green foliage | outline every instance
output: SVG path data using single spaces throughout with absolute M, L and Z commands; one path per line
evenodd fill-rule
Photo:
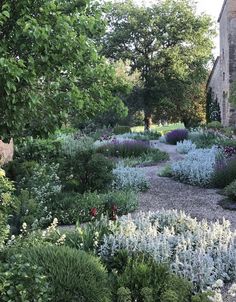
M 141 297 L 142 295 L 143 302 L 154 302 L 153 295 L 153 290 L 151 288 L 145 287 L 143 289 L 142 287 L 141 293 Z
M 158 264 L 151 259 L 142 255 L 135 255 L 128 258 L 128 260 L 123 271 L 115 275 L 117 281 L 117 287 L 127 288 L 131 291 L 132 301 L 145 301 L 150 302 L 159 301 L 168 302 L 172 300 L 167 300 L 167 293 L 173 293 L 177 299 L 172 301 L 183 302 L 187 302 L 191 296 L 191 287 L 190 283 L 178 277 L 171 274 L 165 266 Z M 159 300 L 161 296 L 163 299 Z
M 172 177 L 173 175 L 171 165 L 169 165 L 171 164 L 167 165 L 163 168 L 159 174 L 159 176 L 164 177 Z
M 52 293 L 53 301 L 62 302 L 83 302 L 87 301 L 96 302 L 106 302 L 110 301 L 110 295 L 108 285 L 108 276 L 105 269 L 97 258 L 82 251 L 80 251 L 66 247 L 44 245 L 30 248 L 23 251 L 23 255 L 29 261 L 31 265 L 36 265 L 40 266 L 45 274 L 47 274 L 48 280 Z
M 195 131 L 197 132 L 190 132 L 189 134 L 189 138 L 192 142 L 196 144 L 197 148 L 209 148 L 213 146 L 213 145 L 217 145 L 219 142 L 219 137 L 217 133 L 213 131 L 199 131 L 201 132 Z
M 100 218 L 102 214 L 106 214 L 111 215 L 112 209 L 114 207 L 116 208 L 115 215 L 123 215 L 132 212 L 136 209 L 138 204 L 137 197 L 136 193 L 129 191 L 113 191 L 103 194 L 99 194 L 96 192 L 89 192 L 82 194 L 71 192 L 60 193 L 56 195 L 53 199 L 46 204 L 47 210 L 51 213 L 52 217 L 56 217 L 59 221 L 60 224 L 75 224 L 78 220 L 82 223 L 90 221 L 95 218 L 91 214 L 91 209 L 96 209 L 96 218 Z
M 223 128 L 222 124 L 220 123 L 222 122 L 217 121 L 213 121 L 209 123 L 205 126 L 209 129 L 213 129 L 218 130 Z
M 145 166 L 152 165 L 160 162 L 165 161 L 169 159 L 168 153 L 161 151 L 158 149 L 150 149 L 149 151 L 145 153 L 138 157 L 133 157 L 125 158 L 123 161 L 125 165 L 125 166 L 129 166 L 133 167 L 138 165 Z
M 34 139 L 31 137 L 27 138 L 26 138 L 20 142 L 16 145 L 15 155 L 15 159 L 18 159 L 22 161 L 34 161 L 41 162 L 47 160 L 47 161 L 54 160 L 59 157 L 59 152 L 61 147 L 60 142 L 59 140 L 53 139 Z
M 117 135 L 122 134 L 129 133 L 131 132 L 131 128 L 128 126 L 124 126 L 116 125 L 113 130 L 114 134 Z
M 20 254 L 16 254 L 8 258 L 6 263 L 2 262 L 0 264 L 0 297 L 1 301 L 13 301 L 17 302 L 28 301 L 51 301 L 50 296 L 50 289 L 48 281 L 47 283 L 46 273 L 43 273 L 42 268 L 36 264 L 32 265 L 28 262 L 28 260 L 23 258 Z
M 105 191 L 111 185 L 113 178 L 112 170 L 113 168 L 113 162 L 101 154 L 96 154 L 94 150 L 88 150 L 86 151 L 82 151 L 77 153 L 73 158 L 69 158 L 66 163 L 66 167 L 63 168 L 64 174 L 69 175 L 67 176 L 74 175 L 72 180 L 76 182 L 75 183 L 74 188 L 70 186 L 70 190 L 73 189 L 77 192 L 82 193 L 89 191 Z M 70 185 L 70 181 L 67 183 Z
M 115 94 L 114 87 L 117 83 L 115 72 L 103 57 L 99 55 L 95 41 L 102 35 L 105 25 L 101 17 L 102 13 L 101 9 L 90 0 L 79 1 L 43 0 L 39 2 L 25 0 L 21 1 L 17 0 L 13 2 L 9 0 L 5 0 L 0 6 L 0 92 L 1 113 L 0 132 L 2 137 L 7 138 L 25 135 L 42 136 L 52 132 L 70 119 L 75 121 L 79 118 L 86 119 L 119 104 L 122 111 L 124 106 L 120 98 Z
M 9 234 L 9 229 L 8 225 L 7 225 L 10 212 L 10 209 L 13 207 L 14 201 L 13 193 L 14 189 L 13 183 L 8 180 L 5 176 L 5 172 L 1 169 L 0 170 L 0 250 L 3 246 L 4 242 L 7 238 Z
M 224 189 L 224 193 L 231 199 L 234 201 L 236 201 L 236 179 L 231 183 Z
M 97 254 L 102 243 L 103 243 L 103 239 L 104 235 L 107 235 L 113 233 L 117 227 L 117 222 L 109 220 L 107 216 L 102 215 L 99 220 L 95 219 L 91 222 L 87 223 L 84 225 L 80 226 L 80 222 L 78 220 L 77 226 L 75 231 L 70 231 L 66 233 L 65 245 L 79 250 L 84 250 L 84 251 Z
M 221 122 L 221 117 L 220 106 L 218 102 L 218 99 L 214 99 L 214 94 L 213 96 L 212 88 L 210 88 L 210 89 L 207 93 L 206 111 L 206 122 L 209 123 L 212 121 L 217 121 Z
M 211 50 L 213 45 L 212 40 L 214 33 L 211 20 L 208 16 L 196 14 L 192 1 L 179 0 L 173 1 L 167 0 L 151 6 L 136 5 L 134 1 L 128 1 L 112 3 L 108 6 L 107 19 L 109 23 L 109 27 L 103 40 L 103 53 L 109 58 L 116 61 L 121 59 L 130 61 L 131 72 L 140 72 L 142 83 L 135 88 L 131 101 L 128 105 L 131 109 L 144 110 L 145 114 L 145 121 L 149 121 L 153 113 L 160 118 L 174 120 L 183 120 L 185 124 L 189 124 L 196 120 L 200 120 L 204 119 L 205 105 L 205 97 L 204 93 L 205 89 L 203 82 L 206 80 L 208 73 L 206 65 L 211 56 Z M 201 106 L 201 113 L 198 112 Z
M 171 290 L 168 290 L 162 294 L 161 298 L 161 302 L 179 302 L 178 297 L 178 295 L 176 294 L 177 293 Z
M 117 292 L 117 302 L 132 302 L 131 297 L 131 293 L 129 289 L 124 287 L 120 287 Z

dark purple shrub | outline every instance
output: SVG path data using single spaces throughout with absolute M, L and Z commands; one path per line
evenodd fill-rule
M 215 172 L 213 178 L 213 183 L 215 187 L 220 188 L 224 188 L 234 181 L 235 179 L 236 181 L 236 158 L 234 155 L 232 158 L 219 160 L 216 165 Z
M 236 155 L 236 147 L 230 146 L 226 146 L 225 148 L 224 146 L 224 151 L 225 157 L 229 158 L 235 155 Z
M 166 142 L 170 144 L 175 145 L 178 143 L 176 142 L 180 142 L 187 139 L 188 137 L 188 130 L 184 129 L 177 129 L 175 130 L 174 130 L 166 134 Z
M 123 141 L 121 142 L 115 139 L 111 142 L 103 145 L 98 148 L 97 147 L 97 152 L 102 153 L 108 156 L 117 157 L 124 157 L 122 158 L 134 156 L 137 157 L 150 150 L 150 147 L 149 142 L 145 141 L 141 141 L 135 140 L 134 141 L 130 140 Z

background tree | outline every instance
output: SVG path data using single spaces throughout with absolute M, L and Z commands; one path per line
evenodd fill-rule
M 87 118 L 105 110 L 118 102 L 123 107 L 121 100 L 113 93 L 113 82 L 116 81 L 115 74 L 111 69 L 107 61 L 99 55 L 95 41 L 97 37 L 103 34 L 105 25 L 101 17 L 102 12 L 96 4 L 88 0 L 14 0 L 2 0 L 0 4 L 0 123 L 0 137 L 5 138 L 27 135 L 47 135 L 48 132 L 52 132 L 71 116 L 79 118 Z
M 118 2 L 110 5 L 107 16 L 109 27 L 103 40 L 103 53 L 112 60 L 129 59 L 131 63 L 131 68 L 140 72 L 143 84 L 142 93 L 142 106 L 145 113 L 145 118 L 146 128 L 149 128 L 151 117 L 155 110 L 161 114 L 170 117 L 171 112 L 177 112 L 179 118 L 179 111 L 175 111 L 181 109 L 182 115 L 180 117 L 183 121 L 187 111 L 194 107 L 193 103 L 200 97 L 201 93 L 195 98 L 189 97 L 189 92 L 194 90 L 198 84 L 202 85 L 207 76 L 207 64 L 211 56 L 211 51 L 213 46 L 212 39 L 214 33 L 211 19 L 205 15 L 197 15 L 192 1 L 182 0 L 164 0 L 150 7 L 138 6 L 131 1 Z

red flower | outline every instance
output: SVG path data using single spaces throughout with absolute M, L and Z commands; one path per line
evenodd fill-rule
M 97 215 L 97 208 L 93 207 L 90 211 L 90 215 L 94 217 L 98 216 Z

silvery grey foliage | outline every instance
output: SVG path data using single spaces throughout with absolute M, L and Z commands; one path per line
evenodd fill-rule
M 176 149 L 178 153 L 182 154 L 186 154 L 196 149 L 196 144 L 191 141 L 192 140 L 185 140 L 182 142 L 177 142 L 177 145 Z
M 149 254 L 159 263 L 166 263 L 170 265 L 171 270 L 181 276 L 185 277 L 193 283 L 196 290 L 203 290 L 213 285 L 216 280 L 220 279 L 226 281 L 235 280 L 236 276 L 236 234 L 230 230 L 230 223 L 223 219 L 222 224 L 218 221 L 214 223 L 203 220 L 199 222 L 182 212 L 172 211 L 161 211 L 154 213 L 145 213 L 141 212 L 132 216 L 124 216 L 119 220 L 120 225 L 115 233 L 105 236 L 103 245 L 101 246 L 100 253 L 104 259 L 108 259 L 114 255 L 117 251 L 124 249 L 131 253 L 136 252 L 143 252 Z
M 183 160 L 173 163 L 171 167 L 173 176 L 183 182 L 188 183 L 192 185 L 197 185 L 205 187 L 210 185 L 211 183 L 215 168 L 217 158 L 220 156 L 220 152 L 217 147 L 213 147 L 210 149 L 197 149 L 189 152 Z
M 92 138 L 87 136 L 82 136 L 78 138 L 74 137 L 76 136 L 72 134 L 61 134 L 58 138 L 61 142 L 61 153 L 66 156 L 74 157 L 78 151 L 83 151 L 94 148 L 94 142 Z
M 116 167 L 113 171 L 113 175 L 115 176 L 115 179 L 113 183 L 113 187 L 118 190 L 132 189 L 138 191 L 142 191 L 146 190 L 149 186 L 149 183 L 145 174 L 140 168 L 130 167 L 126 166 L 121 162 L 119 162 Z

